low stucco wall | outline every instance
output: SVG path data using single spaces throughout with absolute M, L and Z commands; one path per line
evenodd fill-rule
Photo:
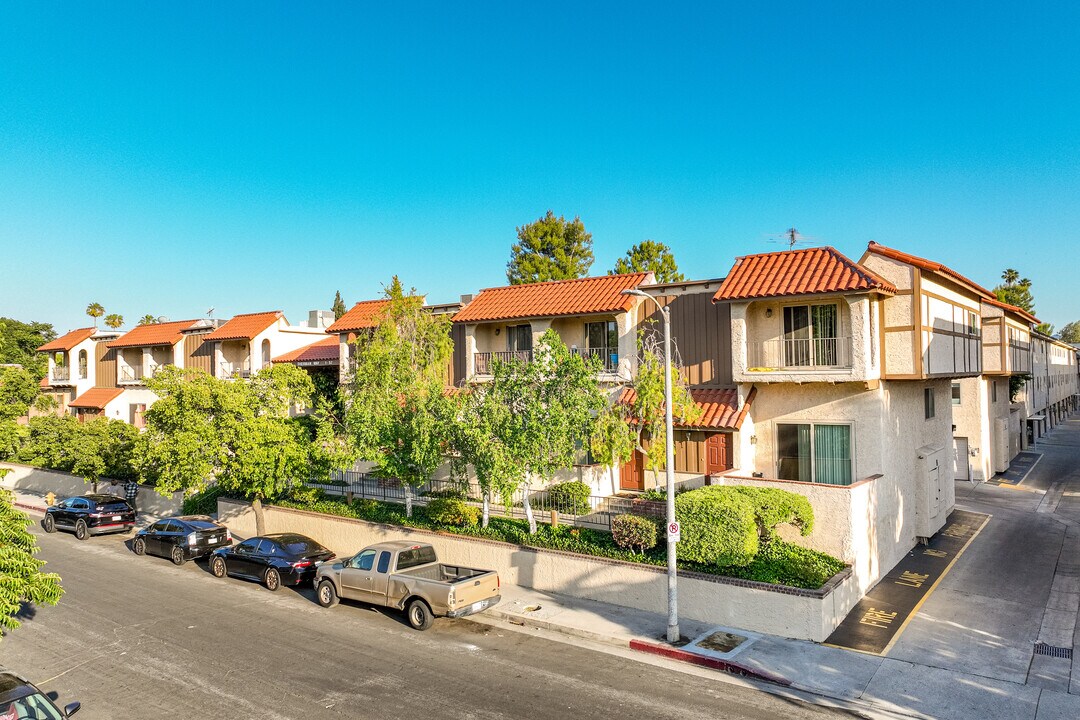
M 510 544 L 385 525 L 291 509 L 266 506 L 266 532 L 297 532 L 312 537 L 341 556 L 349 556 L 367 545 L 387 540 L 409 538 L 432 544 L 445 562 L 498 570 L 501 582 L 666 614 L 666 576 L 664 568 L 518 546 Z M 690 619 L 787 637 L 823 641 L 860 599 L 853 577 L 846 573 L 837 577 L 822 591 L 806 591 L 735 580 L 717 580 L 701 574 L 682 572 L 679 579 L 679 615 Z M 218 500 L 219 519 L 240 537 L 255 535 L 255 514 L 248 503 Z
M 92 485 L 84 481 L 82 477 L 65 472 L 45 469 L 32 466 L 5 462 L 0 464 L 0 468 L 11 470 L 0 482 L 0 486 L 13 490 L 21 490 L 43 495 L 51 490 L 60 499 L 92 492 Z M 142 485 L 136 501 L 138 512 L 159 516 L 176 515 L 182 513 L 183 499 L 182 493 L 176 493 L 170 497 L 164 497 L 149 487 Z M 115 488 L 110 488 L 109 479 L 105 478 L 98 482 L 98 491 L 105 494 L 115 494 L 123 496 L 123 482 Z

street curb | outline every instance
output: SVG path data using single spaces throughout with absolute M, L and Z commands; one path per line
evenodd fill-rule
M 44 507 L 37 506 L 19 502 L 14 502 L 13 505 L 15 507 L 31 511 L 42 514 L 45 514 L 46 510 Z
M 790 680 L 767 672 L 758 670 L 731 661 L 700 655 L 683 649 L 655 643 L 634 639 L 628 643 L 631 649 L 726 672 L 769 682 L 789 688 L 792 684 Z
M 489 609 L 483 615 L 520 627 L 529 627 L 556 632 L 569 636 L 577 637 L 619 647 L 627 647 L 627 641 L 607 635 L 577 628 L 573 628 L 550 621 L 532 618 L 528 618 L 512 613 L 495 609 Z

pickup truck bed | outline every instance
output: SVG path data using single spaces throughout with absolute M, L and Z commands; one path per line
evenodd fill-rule
M 413 568 L 397 572 L 398 575 L 403 575 L 441 582 L 453 582 L 466 580 L 489 573 L 489 571 L 437 563 Z

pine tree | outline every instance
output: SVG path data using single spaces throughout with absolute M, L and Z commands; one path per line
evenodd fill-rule
M 334 300 L 332 306 L 332 310 L 336 320 L 341 318 L 346 312 L 346 306 L 341 296 L 340 291 L 336 291 Z
M 556 217 L 550 209 L 543 218 L 516 229 L 519 242 L 512 245 L 511 258 L 507 266 L 507 276 L 510 284 L 518 284 L 579 278 L 586 275 L 593 262 L 592 237 L 586 230 L 579 217 L 568 223 L 563 216 Z

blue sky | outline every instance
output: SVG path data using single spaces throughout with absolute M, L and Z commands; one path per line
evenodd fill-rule
M 870 239 L 940 261 L 990 287 L 1008 265 L 1033 280 L 1038 315 L 1058 326 L 1080 317 L 1075 284 L 1080 223 L 1080 5 L 804 3 L 697 8 L 668 3 L 381 3 L 86 4 L 37 2 L 0 5 L 0 315 L 53 322 L 60 331 L 88 324 L 82 309 L 93 300 L 133 320 L 147 313 L 176 319 L 283 308 L 294 322 L 341 291 L 348 304 L 375 296 L 394 272 L 436 302 L 503 282 L 515 228 L 551 210 L 582 219 L 594 238 L 594 274 L 604 274 L 633 243 L 649 238 L 670 244 L 683 271 L 694 278 L 723 276 L 736 256 L 780 248 L 766 241 L 790 226 L 857 259 Z

